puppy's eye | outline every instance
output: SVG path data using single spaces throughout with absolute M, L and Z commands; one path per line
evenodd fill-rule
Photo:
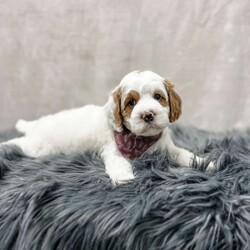
M 155 100 L 160 101 L 162 99 L 161 95 L 157 94 L 155 94 L 154 97 Z
M 132 100 L 129 100 L 128 104 L 130 107 L 134 107 L 136 105 L 136 101 L 134 99 L 130 99 Z

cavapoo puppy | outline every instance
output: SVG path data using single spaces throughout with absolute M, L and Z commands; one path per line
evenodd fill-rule
M 113 183 L 122 183 L 134 178 L 131 161 L 145 153 L 151 153 L 156 150 L 167 151 L 171 158 L 184 166 L 189 166 L 194 159 L 194 154 L 182 148 L 175 146 L 170 136 L 168 125 L 178 119 L 181 113 L 181 100 L 179 96 L 175 91 L 171 82 L 150 71 L 135 71 L 128 74 L 122 79 L 120 83 L 113 91 L 107 103 L 103 106 L 88 105 L 81 108 L 74 109 L 60 112 L 56 114 L 46 116 L 34 121 L 29 121 L 19 120 L 16 126 L 17 130 L 25 134 L 23 137 L 17 138 L 9 141 L 3 144 L 14 144 L 20 147 L 28 156 L 37 157 L 60 153 L 83 152 L 89 150 L 97 152 L 103 159 L 106 167 L 106 171 L 110 177 Z M 204 160 L 196 156 L 195 160 L 200 163 Z M 214 167 L 211 161 L 207 169 L 211 169 Z

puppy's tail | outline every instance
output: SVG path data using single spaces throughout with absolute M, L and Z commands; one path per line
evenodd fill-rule
M 34 121 L 27 121 L 20 119 L 16 124 L 15 128 L 20 132 L 25 134 L 26 133 L 33 127 L 34 123 Z

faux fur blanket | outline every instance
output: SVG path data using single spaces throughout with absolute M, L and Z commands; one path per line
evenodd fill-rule
M 21 250 L 40 249 L 48 250 L 53 249 L 99 249 L 109 250 L 120 249 L 136 250 L 185 249 L 250 249 L 250 131 L 241 132 L 235 131 L 223 134 L 216 134 L 204 132 L 194 128 L 174 127 L 172 131 L 175 143 L 200 155 L 206 155 L 216 163 L 218 169 L 212 173 L 204 173 L 204 166 L 194 166 L 190 168 L 180 167 L 167 156 L 158 153 L 144 156 L 134 162 L 135 180 L 123 185 L 113 186 L 105 172 L 102 160 L 92 152 L 82 155 L 60 155 L 35 159 L 25 156 L 19 148 L 7 147 L 0 151 L 0 250 L 17 249 Z

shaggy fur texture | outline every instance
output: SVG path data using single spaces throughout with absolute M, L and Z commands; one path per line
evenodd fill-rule
M 151 154 L 156 151 L 167 152 L 171 158 L 176 160 L 180 164 L 188 167 L 194 158 L 194 154 L 182 148 L 176 146 L 171 139 L 169 128 L 169 124 L 177 120 L 181 113 L 181 100 L 179 96 L 175 91 L 171 82 L 151 71 L 133 71 L 123 77 L 119 85 L 115 87 L 104 106 L 88 105 L 68 110 L 64 110 L 54 114 L 44 116 L 34 121 L 19 120 L 15 126 L 18 131 L 24 134 L 21 138 L 16 138 L 2 144 L 15 145 L 20 147 L 25 154 L 31 157 L 39 157 L 58 154 L 66 154 L 75 153 L 82 154 L 89 151 L 93 151 L 100 155 L 104 163 L 107 173 L 114 184 L 121 184 L 134 179 L 134 175 L 131 163 L 128 159 L 134 159 L 139 157 L 144 153 Z M 209 162 L 206 170 L 213 170 L 214 166 L 213 162 Z M 200 164 L 205 160 L 197 156 L 195 160 Z
M 33 159 L 26 156 L 17 148 L 6 146 L 0 153 L 0 243 L 1 249 L 43 249 L 47 250 L 54 249 L 108 249 L 112 250 L 117 249 L 158 249 L 202 249 L 250 249 L 250 131 L 240 132 L 235 131 L 224 134 L 214 134 L 205 132 L 192 128 L 174 127 L 172 131 L 175 144 L 202 155 L 207 155 L 216 162 L 218 170 L 209 174 L 204 172 L 203 166 L 195 166 L 191 168 L 180 167 L 174 162 L 170 161 L 168 156 L 157 154 L 144 156 L 134 162 L 133 166 L 136 178 L 129 183 L 114 187 L 105 172 L 103 162 L 93 153 L 66 156 L 62 155 Z

